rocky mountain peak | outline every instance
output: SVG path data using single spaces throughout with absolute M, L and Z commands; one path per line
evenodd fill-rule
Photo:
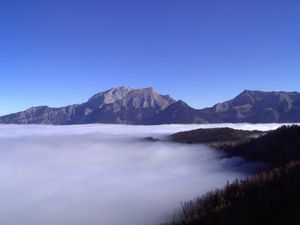
M 256 93 L 260 93 L 262 91 L 254 90 L 246 89 L 244 90 L 237 96 L 242 95 L 252 95 Z
M 85 115 L 95 118 L 101 122 L 105 122 L 107 121 L 113 123 L 117 122 L 120 123 L 138 123 L 145 118 L 151 117 L 155 114 L 164 109 L 175 101 L 167 95 L 161 95 L 158 93 L 151 87 L 139 89 L 121 86 L 114 88 L 108 90 L 97 94 L 90 98 L 85 104 Z
M 300 93 L 296 92 L 278 92 L 274 91 L 270 92 L 257 91 L 253 90 L 245 90 L 231 100 L 219 103 L 212 107 L 199 110 L 194 109 L 184 102 L 180 100 L 176 102 L 170 96 L 157 93 L 152 87 L 137 89 L 124 86 L 120 86 L 99 93 L 93 96 L 85 103 L 56 108 L 48 107 L 47 106 L 33 107 L 24 111 L 0 117 L 0 123 L 39 124 L 71 124 L 94 123 L 115 123 L 138 124 L 188 123 L 211 123 L 229 122 L 234 123 L 245 122 L 256 123 L 279 122 L 300 122 Z
M 112 88 L 104 92 L 111 93 L 125 93 L 125 94 L 135 89 L 133 88 L 124 86 L 120 86 L 118 87 Z
M 98 93 L 93 96 L 89 99 L 87 103 L 90 106 L 88 107 L 97 108 L 101 108 L 102 106 L 107 104 L 111 104 L 117 101 L 119 101 L 126 97 L 130 91 L 134 90 L 133 88 L 121 86 L 121 87 L 112 88 L 108 90 L 101 92 Z
M 135 89 L 130 87 L 121 86 L 119 87 L 113 88 L 103 92 L 98 93 L 90 98 L 87 103 L 89 107 L 96 108 L 100 108 L 105 105 L 111 104 L 115 104 L 119 103 L 123 105 L 127 105 L 128 106 L 133 105 L 136 107 L 143 105 L 152 107 L 161 105 L 161 108 L 164 108 L 170 104 L 174 102 L 174 100 L 168 96 L 160 95 L 151 87 L 139 89 Z

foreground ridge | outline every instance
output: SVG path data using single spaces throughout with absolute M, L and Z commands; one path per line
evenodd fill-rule
M 298 211 L 300 199 L 300 194 L 298 190 L 300 189 L 300 143 L 299 139 L 300 135 L 300 126 L 284 126 L 255 138 L 245 139 L 249 133 L 242 133 L 238 130 L 229 130 L 234 141 L 239 140 L 239 143 L 225 146 L 220 144 L 220 148 L 235 156 L 240 155 L 252 160 L 259 160 L 267 162 L 269 166 L 266 170 L 258 174 L 249 177 L 244 180 L 237 180 L 229 185 L 229 183 L 223 188 L 210 192 L 203 196 L 191 201 L 187 202 L 182 205 L 182 211 L 177 222 L 173 222 L 167 225 L 204 225 L 208 224 L 213 225 L 250 225 L 254 224 L 269 225 L 279 224 L 292 225 L 300 224 L 300 217 Z M 215 129 L 205 129 L 179 133 L 172 136 L 174 141 L 190 143 L 211 143 L 216 140 L 222 143 L 224 135 L 223 128 L 221 130 Z M 210 137 L 204 133 L 217 134 L 217 137 Z

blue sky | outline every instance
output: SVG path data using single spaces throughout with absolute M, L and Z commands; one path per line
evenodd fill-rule
M 10 0 L 0 2 L 0 115 L 22 110 L 31 106 L 39 105 L 60 106 L 84 101 L 97 92 L 121 85 L 139 88 L 151 86 L 163 94 L 169 94 L 176 99 L 182 99 L 193 107 L 202 108 L 233 97 L 245 89 L 300 91 L 300 0 L 294 0 L 175 0 L 35 0 Z

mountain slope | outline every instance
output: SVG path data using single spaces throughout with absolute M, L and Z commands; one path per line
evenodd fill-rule
M 208 224 L 215 225 L 250 225 L 255 224 L 272 225 L 276 224 L 295 225 L 300 224 L 299 210 L 300 194 L 299 190 L 300 186 L 300 150 L 299 152 L 300 142 L 299 138 L 300 132 L 300 126 L 282 126 L 276 130 L 270 131 L 260 137 L 251 139 L 225 150 L 233 156 L 242 156 L 248 159 L 264 161 L 268 163 L 268 167 L 260 173 L 249 177 L 244 180 L 237 180 L 231 184 L 228 183 L 224 188 L 218 189 L 194 200 L 182 204 L 183 212 L 179 215 L 180 221 L 171 223 L 167 225 L 204 225 Z M 213 135 L 218 135 L 217 139 L 222 141 L 223 137 L 223 130 L 202 129 L 188 132 L 179 133 L 174 135 L 181 141 L 191 143 L 202 143 L 209 142 L 215 138 Z M 234 129 L 231 133 L 241 132 Z M 228 136 L 228 132 L 224 135 Z
M 80 104 L 57 108 L 53 108 L 45 106 L 33 107 L 22 112 L 11 114 L 6 116 L 0 117 L 0 123 L 32 124 L 70 124 L 93 123 L 117 123 L 138 124 L 143 120 L 154 115 L 164 109 L 175 101 L 170 97 L 166 95 L 160 95 L 152 88 L 136 89 L 125 87 L 117 87 L 97 94 L 90 98 L 87 102 Z
M 202 123 L 214 123 L 223 122 L 209 115 L 211 114 L 203 114 L 201 110 L 198 110 L 191 107 L 186 103 L 181 100 L 178 101 L 170 105 L 166 108 L 147 120 L 144 124 L 181 124 Z
M 245 90 L 233 99 L 225 102 L 216 104 L 212 107 L 199 110 L 192 108 L 182 101 L 176 102 L 146 121 L 146 124 L 191 123 L 238 123 L 242 122 L 257 123 L 269 123 L 300 122 L 300 93 L 296 92 L 269 92 Z
M 212 107 L 199 110 L 191 107 L 182 101 L 176 101 L 167 95 L 160 95 L 152 88 L 136 89 L 125 87 L 117 87 L 97 94 L 91 97 L 87 102 L 80 104 L 57 108 L 53 108 L 45 106 L 33 107 L 22 112 L 12 114 L 0 117 L 0 123 L 33 124 L 72 124 L 95 123 L 147 124 L 194 123 L 237 123 L 241 122 L 258 123 L 269 123 L 300 122 L 300 93 L 296 92 L 267 92 L 246 90 L 231 100 L 217 104 Z
M 205 114 L 209 113 L 220 120 L 224 122 L 231 122 L 235 123 L 240 122 L 259 123 L 280 122 L 300 122 L 300 93 L 296 92 L 270 92 L 256 91 L 246 90 L 233 99 L 222 103 L 217 104 L 211 108 L 206 109 L 202 110 Z
M 155 92 L 153 88 L 138 89 L 134 89 L 123 87 L 119 87 L 121 88 L 114 89 L 104 92 L 98 94 L 89 99 L 89 100 L 84 106 L 85 110 L 86 110 L 85 114 L 88 115 L 84 122 L 91 123 L 95 122 L 108 123 L 116 123 L 139 124 L 144 120 L 154 115 L 164 109 L 175 101 L 167 95 L 161 95 Z
M 260 225 L 296 225 L 300 224 L 299 208 L 300 194 L 299 190 L 300 188 L 300 161 L 295 161 L 281 167 L 276 167 L 271 170 L 263 172 L 240 181 L 239 180 L 227 185 L 223 188 L 210 192 L 203 196 L 199 197 L 195 200 L 184 203 L 182 207 L 184 212 L 177 216 L 181 219 L 177 222 L 168 223 L 163 225 L 251 225 L 255 224 Z

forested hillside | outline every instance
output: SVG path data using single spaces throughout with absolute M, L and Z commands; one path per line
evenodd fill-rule
M 219 148 L 227 152 L 231 155 L 237 155 L 242 156 L 250 160 L 261 160 L 266 162 L 270 165 L 267 170 L 244 180 L 237 180 L 221 189 L 216 190 L 208 193 L 204 196 L 192 201 L 184 203 L 182 207 L 181 220 L 168 224 L 177 225 L 278 225 L 300 225 L 300 219 L 299 209 L 300 199 L 300 126 L 283 126 L 274 131 L 270 131 L 256 138 L 252 138 L 245 140 L 243 136 L 235 135 L 235 131 L 229 130 L 229 134 L 233 134 L 234 140 L 241 139 L 240 143 L 233 145 L 220 145 Z M 223 144 L 223 137 L 227 136 L 221 132 L 226 130 L 209 130 L 206 134 L 201 137 L 196 137 L 205 131 L 191 131 L 171 136 L 176 138 L 180 137 L 181 142 L 193 143 L 193 137 L 196 143 L 212 143 L 209 141 L 218 141 Z

